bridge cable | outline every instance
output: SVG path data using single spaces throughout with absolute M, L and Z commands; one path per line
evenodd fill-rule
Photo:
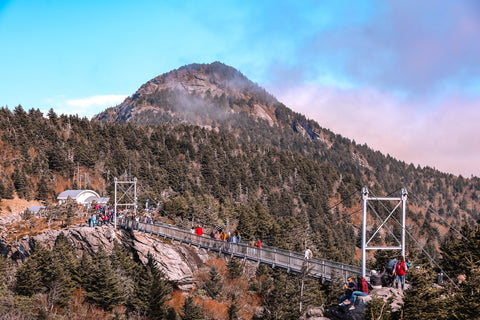
M 334 208 L 341 204 L 345 201 L 351 198 L 353 195 L 358 194 L 358 191 L 354 191 L 345 198 L 338 202 L 328 208 L 327 207 L 327 211 L 329 211 Z
M 429 259 L 448 279 L 455 287 L 457 290 L 461 290 L 460 289 L 453 280 L 453 279 L 448 276 L 448 275 L 440 266 L 430 255 L 423 247 L 415 237 L 406 229 L 407 234 L 412 238 L 417 245 L 422 251 Z
M 426 207 L 430 212 L 435 214 L 438 217 L 453 230 L 463 239 L 468 241 L 469 243 L 470 241 L 470 240 L 464 236 L 461 232 L 451 225 L 445 218 L 441 217 L 439 213 L 430 206 L 423 200 L 418 197 L 413 193 L 408 193 L 414 196 L 416 200 L 417 200 Z

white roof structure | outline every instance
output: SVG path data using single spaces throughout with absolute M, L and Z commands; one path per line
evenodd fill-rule
M 69 198 L 76 201 L 79 204 L 89 204 L 95 201 L 99 202 L 106 203 L 103 197 L 102 199 L 99 194 L 94 191 L 90 190 L 67 190 L 58 195 L 57 200 L 59 200 L 60 205 L 61 204 L 63 203 Z
M 34 213 L 38 213 L 44 209 L 45 209 L 45 206 L 31 206 L 27 208 L 30 212 Z

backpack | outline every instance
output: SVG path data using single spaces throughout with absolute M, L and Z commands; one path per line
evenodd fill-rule
M 387 262 L 386 269 L 389 273 L 393 273 L 393 272 L 398 261 L 397 259 L 391 259 L 388 263 Z
M 402 275 L 406 273 L 407 272 L 407 268 L 404 262 L 400 263 L 397 263 L 395 266 L 395 273 L 399 275 Z
M 361 281 L 361 285 L 360 287 L 362 292 L 366 293 L 367 295 L 369 292 L 369 288 L 368 284 L 365 279 L 365 278 L 362 277 Z

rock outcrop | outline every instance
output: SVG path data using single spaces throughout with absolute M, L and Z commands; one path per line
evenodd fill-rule
M 364 320 L 367 304 L 374 298 L 380 299 L 389 304 L 391 308 L 391 312 L 396 312 L 403 306 L 403 292 L 402 290 L 389 287 L 383 287 L 381 288 L 377 288 L 372 290 L 368 296 L 359 296 L 357 299 L 354 310 L 349 310 L 350 306 L 349 305 L 341 306 L 337 306 L 329 309 L 326 313 L 328 319 L 337 320 Z M 409 284 L 405 284 L 405 289 L 409 288 Z M 308 320 L 312 320 L 309 317 Z
M 194 274 L 209 258 L 208 251 L 183 244 L 174 243 L 155 236 L 128 230 L 117 230 L 109 226 L 102 227 L 74 227 L 58 230 L 48 230 L 36 236 L 26 236 L 12 244 L 6 246 L 6 241 L 0 241 L 0 251 L 19 264 L 32 254 L 34 246 L 38 243 L 48 249 L 52 249 L 59 234 L 63 233 L 73 244 L 79 257 L 85 253 L 91 254 L 98 251 L 101 246 L 108 254 L 112 252 L 115 242 L 121 243 L 145 264 L 149 252 L 153 257 L 168 279 L 180 289 L 185 291 L 191 289 L 194 284 Z

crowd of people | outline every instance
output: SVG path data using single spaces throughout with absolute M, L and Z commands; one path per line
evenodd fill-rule
M 103 225 L 113 221 L 113 209 L 111 209 L 107 207 L 100 207 L 98 204 L 95 208 L 95 212 L 89 217 L 88 222 L 88 226 L 93 227 Z
M 370 280 L 369 284 L 362 276 L 357 277 L 357 281 L 354 281 L 354 277 L 349 277 L 346 284 L 344 285 L 345 293 L 339 300 L 339 306 L 349 306 L 349 310 L 355 309 L 355 303 L 358 296 L 367 296 L 371 290 L 380 288 L 384 286 L 391 287 L 398 289 L 404 290 L 405 284 L 405 276 L 408 270 L 413 264 L 411 260 L 405 261 L 404 257 L 400 255 L 398 258 L 391 259 L 382 270 L 371 270 Z
M 210 238 L 221 241 L 232 243 L 241 243 L 242 239 L 241 233 L 237 231 L 232 233 L 230 232 L 225 232 L 221 230 L 212 230 L 209 235 Z M 191 228 L 191 233 L 199 236 L 203 236 L 204 234 L 203 228 L 200 226 L 196 226 Z M 262 241 L 259 239 L 252 239 L 249 243 L 250 246 L 260 248 L 262 247 Z
M 106 225 L 108 223 L 113 223 L 114 217 L 114 209 L 108 206 L 101 206 L 97 204 L 93 208 L 94 210 L 88 219 L 87 224 L 91 227 Z M 154 219 L 147 215 L 141 218 L 137 215 L 131 212 L 123 212 L 116 217 L 125 217 L 133 221 L 140 222 L 148 224 L 154 224 Z

